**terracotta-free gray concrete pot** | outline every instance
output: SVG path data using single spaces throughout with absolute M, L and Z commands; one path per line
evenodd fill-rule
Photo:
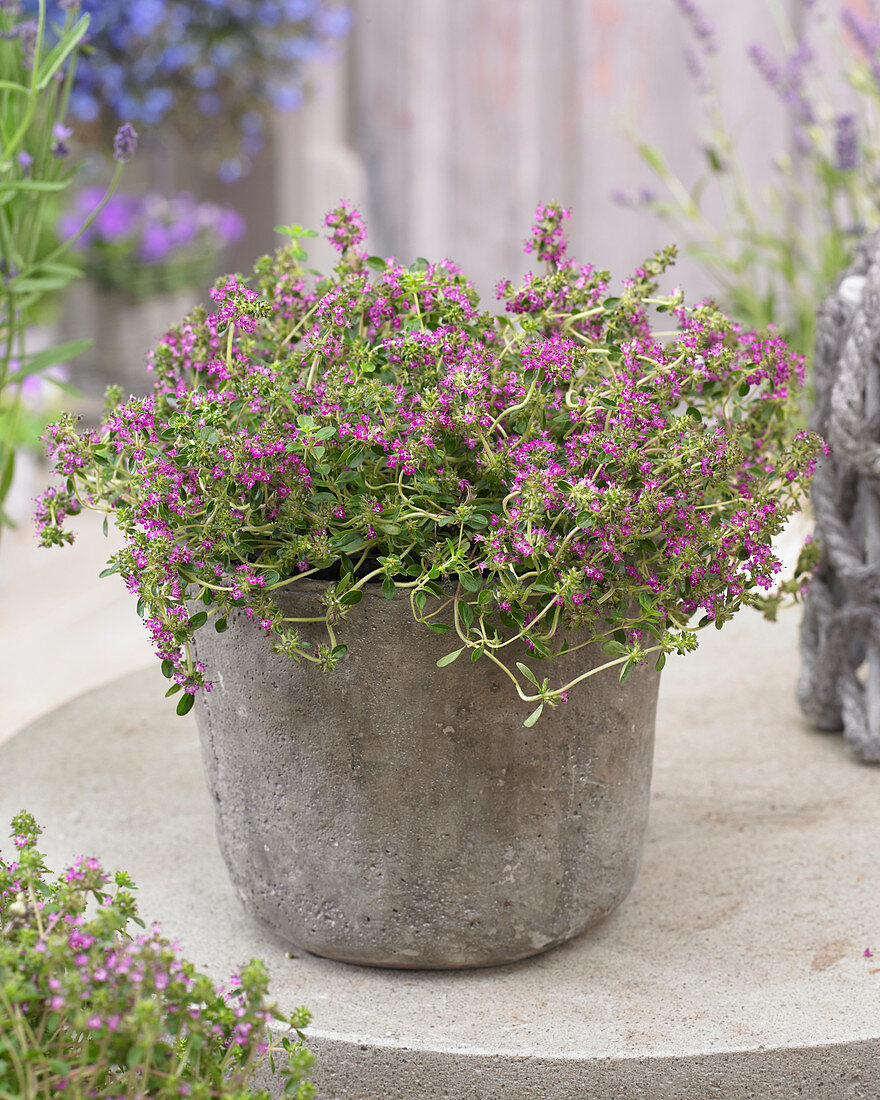
M 216 686 L 197 695 L 196 711 L 219 845 L 238 894 L 248 910 L 289 941 L 319 955 L 360 964 L 409 968 L 465 968 L 506 963 L 544 951 L 582 932 L 610 913 L 626 896 L 637 873 L 647 818 L 658 676 L 650 665 L 637 666 L 624 686 L 612 668 L 576 686 L 568 702 L 545 712 L 533 729 L 521 724 L 534 706 L 520 701 L 507 678 L 489 660 L 469 661 L 467 653 L 443 669 L 435 661 L 455 647 L 447 635 L 434 634 L 412 620 L 408 599 L 386 600 L 372 584 L 337 632 L 350 650 L 332 673 L 273 654 L 269 639 L 241 613 L 233 613 L 223 635 L 206 626 L 196 634 L 196 650 Z M 550 665 L 509 647 L 506 657 L 529 662 L 539 676 L 572 676 L 609 660 L 595 646 Z M 317 615 L 321 584 L 307 580 L 280 597 L 287 616 Z M 323 624 L 301 624 L 303 636 L 324 641 Z

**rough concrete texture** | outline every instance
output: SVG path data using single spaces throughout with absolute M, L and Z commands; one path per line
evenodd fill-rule
M 384 599 L 379 585 L 370 585 L 338 631 L 350 652 L 331 674 L 272 653 L 271 641 L 238 611 L 223 634 L 201 630 L 195 647 L 216 686 L 197 697 L 196 711 L 220 849 L 244 907 L 284 938 L 321 956 L 354 963 L 419 969 L 484 966 L 516 961 L 569 939 L 608 915 L 629 892 L 640 862 L 649 798 L 658 675 L 646 662 L 621 686 L 616 667 L 597 674 L 572 691 L 569 704 L 547 710 L 533 729 L 521 724 L 536 705 L 522 702 L 502 672 L 487 659 L 435 666 L 457 643 L 414 622 L 407 599 Z M 525 661 L 558 684 L 609 661 L 596 644 L 549 667 L 534 660 L 524 644 L 506 651 L 507 662 Z M 320 614 L 324 585 L 307 582 L 281 597 L 285 615 L 299 619 Z M 325 641 L 323 624 L 301 623 L 307 641 Z
M 0 749 L 0 821 L 27 805 L 44 825 L 50 865 L 59 868 L 75 854 L 94 854 L 135 876 L 145 917 L 159 919 L 197 965 L 221 980 L 253 954 L 266 959 L 281 1005 L 308 1004 L 315 1018 L 308 1034 L 320 1060 L 315 1077 L 322 1100 L 497 1100 L 747 1100 L 875 1100 L 880 1094 L 880 770 L 855 764 L 839 737 L 806 731 L 792 699 L 798 664 L 794 613 L 774 626 L 747 612 L 722 632 L 704 635 L 699 653 L 668 663 L 660 693 L 651 813 L 642 870 L 628 899 L 602 924 L 553 951 L 509 966 L 457 972 L 392 971 L 353 966 L 295 952 L 241 910 L 217 850 L 193 717 L 178 720 L 162 694 L 165 683 L 155 669 L 91 693 L 37 722 Z

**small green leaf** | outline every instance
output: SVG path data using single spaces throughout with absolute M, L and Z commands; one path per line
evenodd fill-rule
M 523 722 L 523 727 L 531 727 L 535 725 L 542 713 L 544 704 L 542 702 Z
M 661 652 L 658 657 L 655 666 L 655 670 L 659 672 L 664 668 L 666 661 L 666 652 Z
M 228 622 L 225 616 L 224 617 L 217 619 L 214 624 L 214 628 L 217 633 L 225 632 L 228 628 Z
M 448 624 L 440 623 L 427 623 L 429 629 L 436 633 L 446 633 L 452 629 Z
M 104 537 L 108 537 L 109 531 L 108 517 L 105 515 L 103 520 L 102 527 L 102 532 Z
M 187 625 L 189 629 L 195 630 L 202 626 L 206 622 L 208 617 L 207 612 L 203 611 L 200 611 L 191 616 L 188 620 Z
M 336 644 L 331 651 L 331 656 L 338 658 L 344 656 L 348 651 L 348 646 L 344 644 Z
M 463 651 L 464 647 L 462 647 L 440 658 L 436 663 L 437 667 L 444 667 L 454 662 L 460 655 Z
M 194 694 L 188 693 L 182 696 L 176 707 L 176 713 L 181 716 L 186 715 L 192 708 L 194 704 L 195 698 Z
M 633 659 L 629 658 L 622 666 L 619 678 L 619 682 L 622 684 L 626 682 L 631 673 L 635 663 Z
M 43 91 L 48 85 L 50 80 L 59 70 L 84 36 L 89 26 L 90 18 L 89 14 L 84 14 L 70 30 L 60 38 L 51 51 L 47 54 L 40 67 L 37 77 L 36 87 L 38 91 Z
M 383 271 L 388 267 L 384 259 L 375 255 L 367 258 L 366 263 L 367 266 L 376 271 Z
M 274 226 L 274 232 L 290 237 L 295 240 L 300 237 L 314 237 L 318 236 L 317 230 L 307 229 L 297 224 L 293 224 L 289 226 Z
M 26 361 L 23 367 L 10 376 L 10 381 L 15 381 L 38 373 L 53 365 L 65 362 L 81 354 L 91 346 L 92 342 L 89 338 L 68 342 L 32 355 Z
M 395 582 L 389 577 L 384 577 L 382 584 L 382 594 L 387 599 L 394 599 L 396 589 Z
M 459 576 L 460 585 L 467 591 L 473 593 L 478 591 L 481 586 L 481 581 L 479 577 L 469 573 L 462 573 Z
M 99 574 L 99 578 L 103 578 L 111 575 L 118 572 L 118 564 L 114 562 L 103 569 Z
M 173 673 L 173 665 L 171 661 L 167 659 L 164 659 L 161 664 L 161 670 L 162 674 L 165 678 L 170 679 Z
M 697 422 L 702 422 L 702 414 L 699 409 L 694 406 L 687 406 L 686 415 Z
M 516 662 L 516 666 L 520 671 L 533 685 L 538 686 L 538 682 L 533 672 L 522 662 Z
M 137 600 L 136 611 L 137 615 L 142 618 L 146 607 L 146 603 L 143 597 L 142 597 Z
M 165 693 L 165 697 L 167 698 L 181 691 L 183 686 L 180 684 L 173 684 Z
M 628 652 L 625 646 L 614 640 L 609 640 L 602 644 L 603 652 L 607 655 L 615 657 L 618 656 L 624 656 Z
M 459 616 L 466 629 L 470 627 L 474 619 L 474 611 L 472 606 L 468 603 L 459 599 L 457 602 Z

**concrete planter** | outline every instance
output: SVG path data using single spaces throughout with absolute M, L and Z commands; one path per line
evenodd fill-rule
M 316 954 L 360 964 L 409 968 L 465 968 L 512 962 L 560 944 L 601 920 L 625 898 L 637 874 L 648 808 L 658 675 L 649 665 L 638 667 L 622 687 L 615 669 L 598 674 L 575 689 L 569 702 L 546 714 L 532 730 L 521 725 L 529 711 L 491 661 L 465 659 L 439 670 L 434 662 L 454 647 L 447 637 L 431 633 L 411 620 L 408 599 L 385 600 L 376 586 L 354 607 L 341 632 L 350 652 L 333 672 L 324 673 L 272 653 L 268 639 L 240 613 L 232 614 L 225 634 L 203 629 L 196 636 L 198 657 L 206 663 L 215 688 L 197 696 L 196 711 L 220 848 L 237 891 L 247 909 L 286 939 Z M 281 598 L 290 616 L 314 615 L 321 584 L 307 581 Z M 596 647 L 575 655 L 565 667 L 581 669 L 608 660 Z

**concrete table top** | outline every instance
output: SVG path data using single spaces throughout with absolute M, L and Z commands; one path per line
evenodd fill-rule
M 97 855 L 108 869 L 125 868 L 138 883 L 142 916 L 159 921 L 196 965 L 221 981 L 252 955 L 266 960 L 281 1007 L 307 1004 L 314 1016 L 309 1042 L 319 1059 L 315 1078 L 322 1100 L 473 1098 L 685 1100 L 794 1097 L 856 1100 L 880 1097 L 880 769 L 857 765 L 840 738 L 807 730 L 792 699 L 797 669 L 796 612 L 784 613 L 775 626 L 746 611 L 721 633 L 704 634 L 697 654 L 669 661 L 661 689 L 651 821 L 641 874 L 630 896 L 615 914 L 579 939 L 536 958 L 502 968 L 459 972 L 402 972 L 362 968 L 309 956 L 261 929 L 238 905 L 217 852 L 193 719 L 176 717 L 157 669 L 137 673 L 77 699 L 26 728 L 0 749 L 0 824 L 25 807 L 42 823 L 51 866 L 58 871 L 78 854 Z

